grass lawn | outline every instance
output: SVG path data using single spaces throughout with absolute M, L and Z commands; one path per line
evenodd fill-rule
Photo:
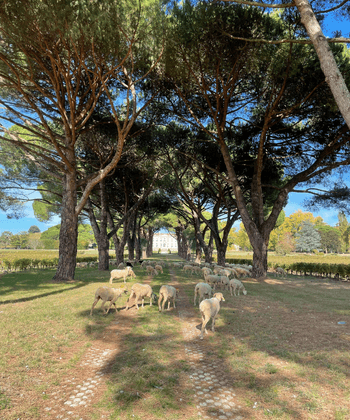
M 51 283 L 54 270 L 44 270 L 10 273 L 0 277 L 0 418 L 5 420 L 55 418 L 55 414 L 44 411 L 56 392 L 62 392 L 68 378 L 83 378 L 86 373 L 81 363 L 92 348 L 113 349 L 113 356 L 106 373 L 104 386 L 96 394 L 92 405 L 79 416 L 85 420 L 103 419 L 178 419 L 193 420 L 198 419 L 193 389 L 189 379 L 191 368 L 184 350 L 184 338 L 181 331 L 182 322 L 177 309 L 192 311 L 200 326 L 199 309 L 193 307 L 194 285 L 203 279 L 183 273 L 180 269 L 165 269 L 164 273 L 151 279 L 140 267 L 136 267 L 137 282 L 149 282 L 157 294 L 162 284 L 177 282 L 181 298 L 176 308 L 159 314 L 157 306 L 150 306 L 147 298 L 144 309 L 124 311 L 127 295 L 117 301 L 118 314 L 112 309 L 107 317 L 103 315 L 98 303 L 91 318 L 89 314 L 97 287 L 108 283 L 109 273 L 87 268 L 76 270 L 76 280 L 66 284 Z M 350 419 L 350 284 L 309 277 L 289 276 L 282 280 L 271 275 L 265 282 L 259 283 L 251 279 L 243 279 L 248 295 L 235 297 L 224 291 L 226 301 L 221 306 L 215 333 L 210 332 L 204 338 L 206 357 L 218 360 L 236 393 L 237 399 L 247 419 Z M 176 259 L 175 255 L 154 255 L 155 259 Z

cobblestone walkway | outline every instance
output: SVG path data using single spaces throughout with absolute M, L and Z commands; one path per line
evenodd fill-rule
M 184 339 L 186 357 L 191 366 L 190 381 L 195 393 L 195 401 L 198 411 L 198 415 L 204 419 L 237 420 L 243 420 L 241 413 L 241 406 L 236 403 L 236 396 L 230 384 L 233 380 L 229 376 L 225 375 L 225 368 L 222 364 L 219 359 L 206 357 L 208 350 L 205 337 L 203 341 L 199 339 L 200 331 L 197 327 L 201 324 L 201 319 L 198 307 L 193 307 L 187 296 L 182 295 L 179 300 L 178 311 L 179 317 L 182 322 L 182 332 Z M 171 271 L 172 281 L 176 283 L 176 276 Z
M 89 406 L 96 402 L 96 394 L 104 391 L 104 376 L 111 365 L 114 359 L 117 349 L 110 349 L 102 348 L 97 345 L 95 345 L 88 349 L 78 367 L 86 370 L 86 378 L 79 382 L 74 376 L 63 381 L 58 390 L 54 391 L 50 394 L 46 394 L 49 399 L 44 410 L 50 419 L 75 420 L 85 420 L 85 417 L 81 410 L 85 411 Z
M 232 380 L 225 372 L 225 368 L 220 360 L 212 357 L 205 357 L 208 351 L 206 340 L 199 340 L 200 331 L 197 327 L 200 323 L 199 311 L 191 306 L 187 297 L 183 296 L 178 300 L 177 311 L 182 324 L 182 332 L 184 339 L 184 348 L 185 356 L 191 367 L 191 371 L 189 375 L 190 383 L 194 391 L 195 403 L 198 411 L 198 415 L 204 419 L 243 420 L 241 406 L 237 405 L 235 392 L 231 386 Z M 101 397 L 106 388 L 104 376 L 109 370 L 119 348 L 103 348 L 96 344 L 88 349 L 78 367 L 79 370 L 83 369 L 87 372 L 84 379 L 79 381 L 73 377 L 67 379 L 52 393 L 47 395 L 48 399 L 45 409 L 46 418 L 68 420 L 85 420 L 84 412 Z M 176 283 L 176 278 L 172 274 L 172 278 Z M 118 324 L 117 320 L 112 324 Z

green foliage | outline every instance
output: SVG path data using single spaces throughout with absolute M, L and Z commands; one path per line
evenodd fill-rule
M 39 227 L 38 227 L 35 225 L 34 225 L 30 227 L 28 231 L 28 233 L 39 233 L 40 231 Z
M 305 221 L 302 225 L 300 230 L 296 236 L 295 246 L 297 251 L 306 252 L 310 252 L 321 247 L 321 238 L 319 233 L 316 229 L 311 222 Z

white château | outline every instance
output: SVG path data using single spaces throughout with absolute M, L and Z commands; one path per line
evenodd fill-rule
M 158 252 L 159 248 L 162 252 L 168 252 L 168 249 L 169 250 L 176 253 L 178 250 L 178 246 L 176 238 L 172 235 L 168 233 L 155 233 L 153 237 L 153 252 Z

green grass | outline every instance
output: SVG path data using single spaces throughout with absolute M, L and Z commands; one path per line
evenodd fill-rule
M 250 419 L 321 419 L 331 418 L 342 420 L 350 419 L 350 388 L 349 377 L 350 355 L 350 287 L 346 284 L 292 276 L 260 283 L 247 279 L 243 280 L 248 292 L 248 296 L 232 297 L 226 292 L 216 325 L 216 332 L 205 337 L 207 357 L 217 357 L 226 374 L 232 378 L 231 385 L 235 390 L 240 403 Z M 44 402 L 51 387 L 58 386 L 71 369 L 75 368 L 89 347 L 104 336 L 104 332 L 118 319 L 123 320 L 123 311 L 104 316 L 98 303 L 91 318 L 89 314 L 96 288 L 108 282 L 109 273 L 90 269 L 77 269 L 75 282 L 64 284 L 51 283 L 54 270 L 44 270 L 10 273 L 0 278 L 0 415 L 5 420 L 24 418 L 29 405 L 16 406 L 16 393 L 29 389 Z M 139 310 L 134 318 L 128 318 L 131 327 L 117 335 L 122 345 L 115 358 L 106 394 L 93 408 L 87 420 L 99 419 L 106 411 L 110 419 L 122 420 L 127 419 L 196 419 L 192 389 L 186 381 L 191 368 L 183 352 L 183 357 L 173 357 L 182 354 L 184 343 L 181 332 L 181 322 L 174 311 L 159 313 L 156 306 L 150 307 L 147 300 L 144 308 Z M 203 279 L 185 274 L 177 268 L 177 279 L 192 308 L 194 284 Z M 152 280 L 153 289 L 157 294 L 162 284 L 170 283 L 169 268 Z M 40 404 L 30 407 L 30 418 L 41 418 Z M 145 272 L 136 266 L 137 278 L 131 282 L 143 282 L 147 277 Z M 116 303 L 118 307 L 124 306 L 127 296 Z M 33 382 L 33 377 L 39 378 L 39 374 L 46 380 Z M 341 326 L 336 323 L 340 320 L 348 323 Z M 156 255 L 154 259 L 166 257 Z

